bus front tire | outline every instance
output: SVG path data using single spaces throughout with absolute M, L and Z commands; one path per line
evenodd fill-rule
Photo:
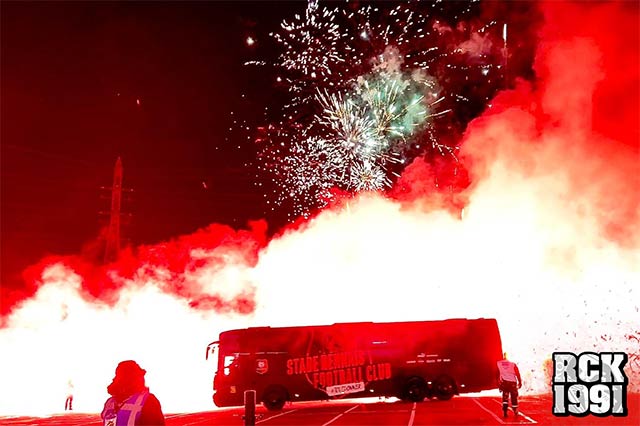
M 285 388 L 281 386 L 269 386 L 265 391 L 262 398 L 263 405 L 270 411 L 274 411 L 281 410 L 284 406 L 287 400 L 287 392 Z

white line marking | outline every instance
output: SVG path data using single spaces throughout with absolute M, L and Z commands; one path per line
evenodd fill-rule
M 537 421 L 536 421 L 530 417 L 519 411 L 519 416 L 521 416 L 528 420 L 529 422 L 533 424 L 537 424 Z M 496 402 L 497 404 L 501 406 L 502 404 L 502 400 L 498 401 L 494 399 L 492 401 Z
M 358 404 L 354 406 L 340 414 L 322 425 L 322 426 L 326 426 L 330 424 L 339 418 L 351 411 L 360 406 L 360 404 Z
M 481 408 L 488 413 L 497 421 L 501 424 L 505 424 L 505 423 L 502 419 L 497 416 L 491 411 L 484 406 L 475 398 L 473 398 L 473 401 Z
M 412 426 L 415 418 L 415 415 L 417 403 L 415 402 L 414 402 L 411 413 L 409 421 L 408 426 Z
M 296 411 L 298 411 L 298 409 L 295 409 L 288 411 L 272 416 L 271 416 L 255 422 L 256 424 L 265 422 L 274 418 L 286 415 Z
M 523 417 L 533 424 L 537 424 L 537 421 L 528 416 L 523 413 L 519 412 L 519 416 L 521 416 Z

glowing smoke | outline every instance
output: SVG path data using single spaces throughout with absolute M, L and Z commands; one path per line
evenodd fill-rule
M 255 264 L 257 251 L 263 242 L 264 228 L 262 223 L 254 223 L 250 231 L 233 231 L 223 226 L 213 225 L 192 235 L 152 247 L 139 247 L 135 253 L 124 253 L 116 264 L 100 267 L 91 266 L 74 257 L 47 259 L 33 268 L 39 272 L 39 288 L 33 297 L 23 302 L 8 318 L 0 334 L 3 350 L 0 356 L 0 374 L 3 379 L 0 389 L 0 413 L 50 413 L 62 410 L 68 379 L 74 383 L 74 410 L 99 412 L 106 397 L 106 388 L 114 374 L 115 365 L 123 359 L 136 359 L 147 371 L 147 383 L 171 412 L 211 408 L 212 362 L 205 362 L 205 347 L 225 328 L 250 325 L 248 314 L 254 309 L 252 284 L 248 279 L 248 272 Z M 184 390 L 199 390 L 188 394 Z
M 80 296 L 83 278 L 60 264 L 44 269 L 39 292 L 13 312 L 0 335 L 2 345 L 0 413 L 61 410 L 67 376 L 74 375 L 79 410 L 98 411 L 118 360 L 136 358 L 148 371 L 148 382 L 168 412 L 209 408 L 213 364 L 204 362 L 204 348 L 223 329 L 250 326 L 367 321 L 438 319 L 452 317 L 497 317 L 506 349 L 521 366 L 528 392 L 546 390 L 544 364 L 553 350 L 617 350 L 637 354 L 639 329 L 640 239 L 638 209 L 640 203 L 636 100 L 620 100 L 616 114 L 608 115 L 603 107 L 620 85 L 628 88 L 627 96 L 638 93 L 637 73 L 627 69 L 638 62 L 638 5 L 615 4 L 595 7 L 553 3 L 545 10 L 547 21 L 536 63 L 537 83 L 533 86 L 523 82 L 515 90 L 499 94 L 486 114 L 469 125 L 462 147 L 463 160 L 470 171 L 472 185 L 459 197 L 467 201 L 463 212 L 441 208 L 447 196 L 431 188 L 431 170 L 418 160 L 397 183 L 407 189 L 391 199 L 367 193 L 351 201 L 346 208 L 326 211 L 295 229 L 287 230 L 264 245 L 258 237 L 217 237 L 213 230 L 182 238 L 189 256 L 171 267 L 150 258 L 126 275 L 115 303 L 98 304 Z M 255 311 L 248 315 L 244 309 L 210 309 L 210 305 L 188 304 L 208 294 L 219 294 L 218 308 L 238 298 L 255 302 Z M 640 366 L 627 369 L 632 389 L 636 391 Z M 584 34 L 566 26 L 574 21 L 585 27 Z M 622 51 L 635 55 L 636 61 L 614 56 Z M 597 17 L 601 30 L 587 24 Z M 604 32 L 616 22 L 616 34 Z

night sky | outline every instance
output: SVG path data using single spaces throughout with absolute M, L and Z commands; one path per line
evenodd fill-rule
M 255 188 L 252 173 L 244 166 L 254 156 L 250 144 L 229 132 L 232 111 L 242 108 L 250 120 L 252 105 L 257 107 L 271 92 L 265 85 L 265 70 L 243 66 L 243 62 L 263 53 L 260 46 L 246 46 L 246 36 L 261 36 L 277 29 L 280 20 L 304 9 L 305 2 L 214 2 L 125 2 L 2 2 L 2 286 L 18 286 L 21 269 L 46 255 L 78 253 L 86 243 L 93 240 L 109 217 L 99 214 L 110 209 L 110 187 L 116 158 L 121 155 L 124 168 L 123 186 L 134 191 L 124 195 L 122 210 L 132 215 L 121 231 L 125 244 L 151 244 L 194 231 L 213 222 L 243 227 L 247 220 L 264 217 L 263 195 Z
M 121 236 L 123 245 L 154 244 L 194 232 L 216 222 L 240 229 L 251 220 L 266 219 L 271 234 L 291 221 L 287 211 L 267 205 L 270 180 L 257 181 L 255 164 L 258 148 L 253 142 L 258 127 L 272 121 L 280 112 L 287 92 L 275 82 L 278 75 L 274 67 L 245 66 L 245 61 L 264 60 L 275 62 L 279 48 L 268 33 L 279 31 L 282 22 L 304 12 L 308 2 L 232 1 L 185 2 L 2 2 L 1 113 L 1 285 L 6 289 L 22 287 L 21 271 L 48 255 L 95 255 L 99 233 L 107 224 L 115 159 L 121 156 L 124 167 Z M 530 78 L 536 13 L 530 2 L 504 3 L 488 2 L 482 9 L 499 17 L 509 16 L 512 23 L 512 74 Z M 484 103 L 470 103 L 453 117 L 463 125 L 483 110 Z M 443 3 L 442 14 L 452 16 L 469 2 Z M 476 97 L 485 99 L 497 88 L 495 84 Z M 470 81 L 461 93 L 483 87 Z M 457 86 L 454 74 L 446 75 Z M 249 46 L 248 36 L 258 42 Z

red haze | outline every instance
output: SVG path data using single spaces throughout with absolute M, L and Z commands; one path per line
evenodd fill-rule
M 169 410 L 210 409 L 212 365 L 193 361 L 222 330 L 253 325 L 286 325 L 359 321 L 394 321 L 486 316 L 498 319 L 505 348 L 521 366 L 527 393 L 548 390 L 545 363 L 555 350 L 637 352 L 638 292 L 640 277 L 638 122 L 638 5 L 629 3 L 549 2 L 541 6 L 546 21 L 540 30 L 534 81 L 519 81 L 513 89 L 499 93 L 484 114 L 468 126 L 461 145 L 461 164 L 454 175 L 449 164 L 428 165 L 419 159 L 408 167 L 389 197 L 371 193 L 347 200 L 285 230 L 267 241 L 264 221 L 255 223 L 249 231 L 236 231 L 218 224 L 165 243 L 125 251 L 116 263 L 99 267 L 79 257 L 47 258 L 28 271 L 30 299 L 13 299 L 10 326 L 0 330 L 8 361 L 0 375 L 7 377 L 0 402 L 6 404 L 22 388 L 37 392 L 43 408 L 56 407 L 56 387 L 73 373 L 81 377 L 79 405 L 99 410 L 103 381 L 110 379 L 116 360 L 135 358 L 148 367 L 149 377 Z M 115 327 L 127 344 L 96 352 Z M 28 402 L 17 400 L 0 411 L 35 410 Z M 630 391 L 637 391 L 637 371 L 629 371 Z M 125 332 L 144 329 L 143 334 Z M 47 348 L 46 357 L 37 349 Z
M 87 257 L 79 256 L 49 256 L 24 271 L 25 282 L 29 285 L 22 291 L 3 295 L 2 314 L 3 319 L 25 299 L 32 296 L 42 284 L 42 274 L 50 265 L 61 264 L 82 277 L 81 295 L 87 302 L 111 305 L 118 300 L 120 290 L 126 286 L 137 285 L 151 280 L 160 283 L 163 291 L 187 301 L 192 308 L 224 312 L 235 312 L 245 314 L 252 312 L 255 306 L 254 296 L 250 285 L 239 290 L 231 299 L 222 295 L 226 289 L 205 288 L 197 273 L 207 267 L 222 271 L 229 263 L 242 263 L 250 267 L 257 263 L 258 252 L 266 243 L 266 221 L 250 222 L 250 229 L 237 231 L 226 226 L 213 224 L 190 235 L 182 236 L 161 244 L 123 249 L 117 261 L 104 265 L 98 264 Z

